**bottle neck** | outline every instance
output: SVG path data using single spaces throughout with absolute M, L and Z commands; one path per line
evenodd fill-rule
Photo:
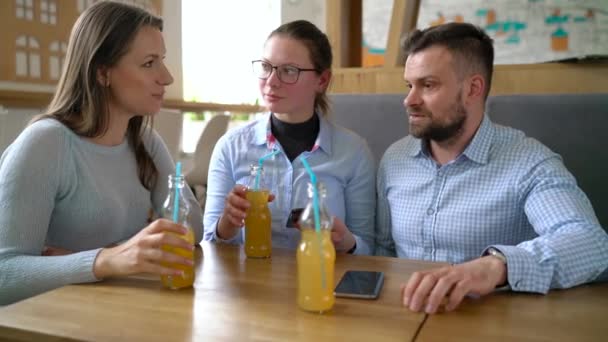
M 307 229 L 316 230 L 317 220 L 321 230 L 331 230 L 332 224 L 332 220 L 330 215 L 325 205 L 325 191 L 321 191 L 318 195 L 317 201 L 318 211 L 318 218 L 315 217 L 315 204 L 314 195 L 311 190 L 309 193 L 309 201 L 303 215 L 300 226 L 303 230 Z
M 266 189 L 266 185 L 264 179 L 264 168 L 258 165 L 251 165 L 250 168 L 250 179 L 248 184 L 248 188 L 252 190 L 259 190 Z
M 264 172 L 264 168 L 258 165 L 251 165 L 250 168 L 250 175 L 252 176 L 256 176 L 258 173 L 262 175 Z
M 163 205 L 163 209 L 162 216 L 167 219 L 177 222 L 185 226 L 189 225 L 188 219 L 190 208 L 189 204 L 183 195 L 183 190 L 185 186 L 185 181 L 183 176 L 170 175 L 168 178 L 168 192 L 167 197 Z
M 323 195 L 319 194 L 317 197 L 317 203 L 320 209 L 325 207 L 325 197 L 323 193 Z M 314 196 L 309 196 L 309 204 L 310 204 L 312 208 L 314 204 Z
M 180 176 L 170 175 L 168 178 L 168 188 L 170 189 L 174 189 L 178 188 L 179 189 L 183 189 L 185 185 L 185 180 L 184 176 Z

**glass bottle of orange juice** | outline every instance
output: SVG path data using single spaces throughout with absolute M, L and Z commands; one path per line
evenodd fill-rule
M 244 234 L 245 236 L 245 253 L 248 258 L 267 258 L 271 257 L 272 244 L 271 215 L 268 205 L 269 191 L 264 180 L 264 171 L 262 166 L 258 165 L 251 165 L 250 170 L 250 179 L 246 193 L 246 198 L 251 203 L 246 213 Z
M 177 218 L 176 223 L 180 224 L 189 230 L 185 235 L 174 234 L 194 245 L 194 234 L 192 229 L 189 225 L 188 219 L 190 208 L 182 193 L 185 183 L 184 176 L 180 175 L 169 175 L 168 185 L 169 185 L 168 195 L 163 207 L 163 218 L 170 220 Z M 161 275 L 161 281 L 164 287 L 172 289 L 177 289 L 191 287 L 194 281 L 194 267 L 175 263 L 162 263 L 162 266 L 169 267 L 183 271 L 183 276 Z M 193 251 L 166 245 L 162 245 L 162 250 L 176 254 L 189 259 L 193 261 Z M 176 208 L 176 198 L 177 200 L 177 215 L 173 215 Z
M 318 219 L 321 230 L 316 231 L 316 227 L 313 200 L 313 186 L 309 183 L 308 188 L 309 202 L 302 213 L 299 222 L 301 233 L 301 239 L 296 253 L 297 263 L 298 287 L 297 299 L 299 307 L 303 310 L 322 313 L 331 309 L 335 303 L 334 290 L 334 278 L 335 250 L 331 238 L 332 220 L 324 203 L 326 191 L 322 182 L 317 184 L 319 215 Z

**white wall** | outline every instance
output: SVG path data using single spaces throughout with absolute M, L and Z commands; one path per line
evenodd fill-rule
M 183 93 L 182 48 L 182 27 L 181 23 L 182 11 L 182 5 L 181 0 L 164 0 L 163 3 L 162 15 L 164 23 L 163 33 L 167 52 L 165 61 L 169 70 L 172 74 L 174 79 L 174 83 L 166 89 L 166 98 L 173 99 L 183 99 Z
M 310 21 L 320 29 L 325 32 L 326 22 L 325 0 L 281 0 L 281 22 L 285 23 L 296 20 L 302 19 Z
M 20 133 L 30 120 L 36 115 L 41 113 L 43 109 L 25 109 L 5 108 L 0 105 L 0 156 L 4 151 L 14 140 Z

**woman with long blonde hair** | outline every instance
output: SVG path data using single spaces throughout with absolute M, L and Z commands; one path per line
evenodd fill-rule
M 165 49 L 162 33 L 162 20 L 141 9 L 120 3 L 103 1 L 93 5 L 80 16 L 72 30 L 62 74 L 53 99 L 45 114 L 37 116 L 0 158 L 0 306 L 67 284 L 97 281 L 106 277 L 127 275 L 144 272 L 167 275 L 179 275 L 181 271 L 160 265 L 165 262 L 191 265 L 193 261 L 159 249 L 162 244 L 191 250 L 192 246 L 171 232 L 182 234 L 186 232 L 186 227 L 161 219 L 149 222 L 149 211 L 160 213 L 167 191 L 166 178 L 174 171 L 174 164 L 161 138 L 145 122 L 160 110 L 165 87 L 174 81 L 163 61 Z M 184 188 L 184 194 L 192 209 L 189 223 L 194 230 L 198 242 L 202 237 L 202 213 L 190 191 Z

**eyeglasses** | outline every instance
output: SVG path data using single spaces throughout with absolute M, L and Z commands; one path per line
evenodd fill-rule
M 295 66 L 289 65 L 284 65 L 274 66 L 267 62 L 260 60 L 252 61 L 253 72 L 255 76 L 261 79 L 265 80 L 269 78 L 273 70 L 276 70 L 276 75 L 280 81 L 286 84 L 293 84 L 297 82 L 299 78 L 300 73 L 304 71 L 317 71 L 317 69 L 309 69 L 299 68 Z

